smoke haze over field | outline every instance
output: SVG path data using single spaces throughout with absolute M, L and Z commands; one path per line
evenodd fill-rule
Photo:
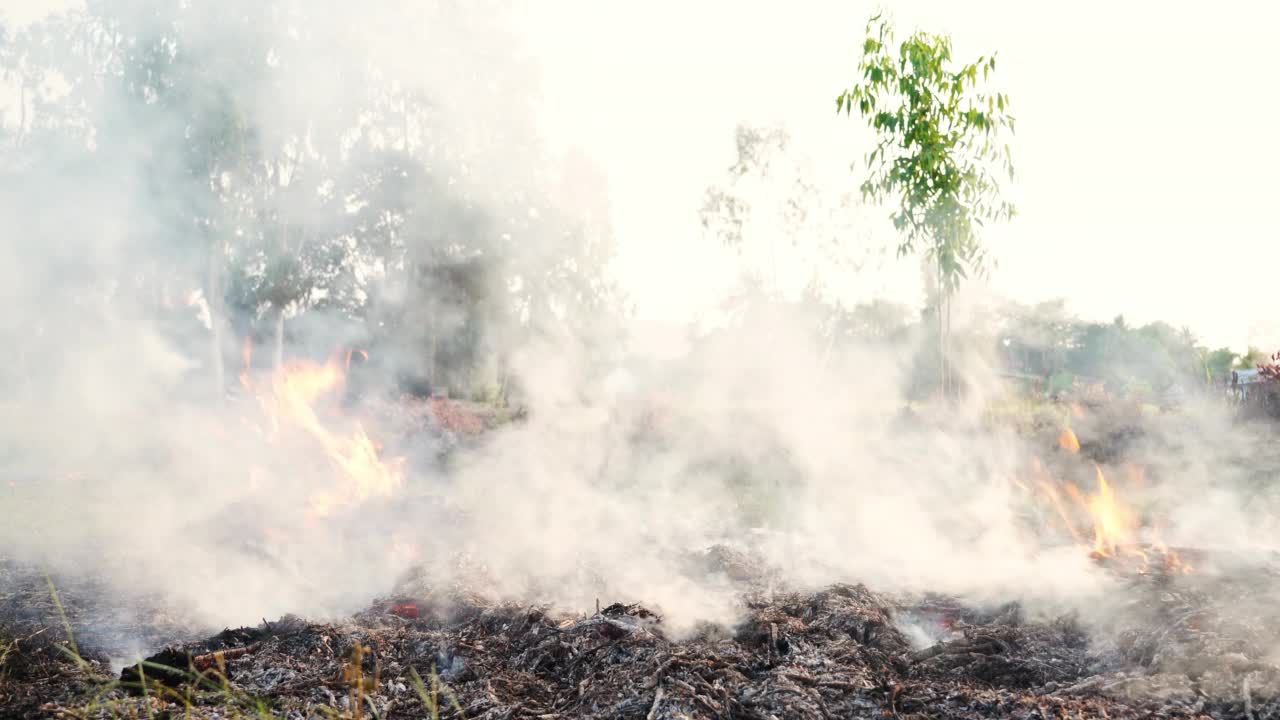
M 5 307 L 0 336 L 16 357 L 5 369 L 2 548 L 14 557 L 71 572 L 98 567 L 129 591 L 162 591 L 213 624 L 244 623 L 283 613 L 340 613 L 361 607 L 421 560 L 444 585 L 464 553 L 497 592 L 586 608 L 597 596 L 658 603 L 676 626 L 735 618 L 734 597 L 722 580 L 679 568 L 711 543 L 752 545 L 797 585 L 859 580 L 881 589 L 954 592 L 986 599 L 1089 607 L 1108 587 L 1077 547 L 1047 548 L 1021 525 L 1014 486 L 1032 449 L 984 423 L 983 407 L 1000 393 L 990 357 L 978 348 L 961 348 L 956 359 L 971 393 L 950 415 L 902 417 L 914 347 L 932 340 L 926 330 L 892 342 L 820 343 L 803 303 L 747 313 L 694 343 L 682 324 L 651 345 L 622 300 L 641 302 L 640 321 L 708 316 L 738 283 L 740 266 L 699 231 L 697 206 L 732 161 L 735 122 L 806 103 L 825 114 L 851 69 L 864 10 L 804 4 L 793 13 L 683 11 L 677 23 L 650 7 L 603 18 L 598 4 L 410 3 L 245 2 L 101 2 L 51 29 L 68 47 L 35 46 L 22 69 L 33 93 L 45 63 L 65 76 L 29 101 L 31 115 L 6 113 L 0 279 Z M 284 332 L 283 318 L 312 321 L 293 348 L 324 351 L 370 342 L 370 398 L 392 390 L 396 373 L 430 373 L 439 359 L 486 357 L 518 385 L 530 417 L 458 452 L 447 467 L 413 457 L 400 491 L 319 520 L 305 515 L 316 491 L 343 480 L 298 436 L 263 442 L 273 419 L 252 397 L 225 401 L 219 385 L 235 387 L 242 334 Z M 1201 542 L 1225 516 L 1260 523 L 1276 499 L 1240 494 L 1246 472 L 1200 462 L 1228 430 L 1209 412 L 1202 428 L 1162 427 L 1179 449 L 1161 492 L 1210 498 L 1204 506 L 1177 506 L 1171 531 Z M 825 117 L 795 124 L 785 184 L 811 183 L 805 202 L 827 214 L 802 230 L 855 239 L 882 214 L 847 204 L 848 161 L 859 155 L 854 122 Z M 878 229 L 841 250 L 855 266 L 852 295 L 917 299 L 917 265 L 882 260 Z M 625 37 L 661 38 L 670 52 L 639 68 Z M 780 57 L 808 45 L 816 66 L 738 64 L 743 57 Z M 960 47 L 1010 47 L 1014 67 L 1023 41 L 990 34 L 963 38 Z M 797 296 L 821 254 L 780 281 Z M 397 417 L 368 427 L 398 453 Z M 758 51 L 765 30 L 789 39 L 776 54 Z M 467 335 L 466 347 L 437 349 L 439 338 Z M 353 418 L 338 412 L 322 419 L 348 432 Z M 1068 239 L 1059 232 L 1035 245 L 1059 251 Z M 1086 277 L 1080 265 L 1059 265 L 1056 277 Z M 1256 541 L 1244 532 L 1228 540 L 1236 548 Z M 1128 311 L 1132 294 L 1105 296 Z M 722 142 L 726 157 L 694 146 Z
M 1274 6 L 1243 1 L 1161 10 L 1157 22 L 1144 4 L 1079 3 L 1056 13 L 1041 13 L 1013 0 L 981 3 L 910 0 L 891 6 L 902 27 L 952 32 L 959 58 L 999 51 L 1001 85 L 1013 99 L 1019 123 L 1017 198 L 1022 216 L 1008 227 L 992 229 L 993 253 L 1002 264 L 992 280 L 996 292 L 1026 303 L 1062 296 L 1084 317 L 1105 320 L 1121 313 L 1140 324 L 1158 319 L 1189 327 L 1210 346 L 1280 348 L 1280 335 L 1268 316 L 1269 268 L 1275 264 L 1273 230 L 1265 213 L 1265 169 L 1275 165 L 1274 148 L 1256 145 L 1275 109 L 1272 97 L 1252 90 L 1264 79 L 1266 32 L 1277 20 Z M 512 4 L 510 35 L 537 66 L 537 122 L 555 148 L 575 146 L 598 162 L 608 177 L 620 246 L 622 280 L 648 322 L 681 321 L 712 303 L 728 277 L 714 268 L 725 257 L 712 247 L 691 248 L 689 218 L 697 210 L 701 192 L 732 160 L 732 130 L 737 123 L 785 122 L 831 183 L 853 184 L 846 167 L 865 150 L 857 124 L 833 115 L 833 96 L 851 80 L 857 35 L 874 5 L 811 0 L 782 7 L 706 1 L 694 8 L 668 3 L 634 6 L 561 0 Z M 365 12 L 392 20 L 360 22 L 361 34 L 335 22 L 348 43 L 365 43 L 427 71 L 421 46 L 395 39 L 414 28 L 414 14 L 392 3 Z M 860 277 L 850 294 L 917 301 L 920 283 L 914 269 L 889 261 Z M 30 21 L 53 9 L 80 6 L 73 0 L 11 0 L 0 13 L 16 21 Z M 891 241 L 886 223 L 871 223 L 876 245 Z M 1137 285 L 1131 275 L 1154 261 L 1160 269 Z M 17 103 L 4 92 L 5 118 L 14 124 Z M 1236 58 L 1229 73 L 1202 57 Z M 1221 112 L 1231 109 L 1233 131 L 1221 133 Z

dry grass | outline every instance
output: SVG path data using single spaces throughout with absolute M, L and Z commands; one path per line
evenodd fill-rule
M 204 670 L 178 668 L 146 661 L 138 662 L 140 682 L 127 682 L 104 675 L 80 654 L 71 625 L 51 577 L 46 573 L 45 578 L 67 640 L 64 652 L 95 690 L 87 701 L 71 706 L 45 707 L 54 715 L 78 719 L 154 720 L 158 717 L 195 719 L 209 717 L 231 720 L 274 720 L 285 717 L 277 713 L 268 701 L 236 689 L 230 682 L 224 664 Z M 377 689 L 380 679 L 377 672 L 371 677 L 364 672 L 363 661 L 367 648 L 356 646 L 343 674 L 351 703 L 348 711 L 318 705 L 306 708 L 307 713 L 317 713 L 338 720 L 380 720 L 367 695 Z M 431 719 L 438 720 L 442 707 L 450 707 L 459 718 L 463 717 L 463 710 L 454 691 L 441 681 L 434 667 L 425 682 L 414 670 L 411 676 L 418 698 Z M 146 679 L 147 670 L 184 678 L 179 688 Z M 11 639 L 0 644 L 0 672 L 11 654 L 17 651 L 20 640 Z

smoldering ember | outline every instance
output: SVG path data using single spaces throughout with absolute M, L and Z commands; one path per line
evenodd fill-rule
M 1235 148 L 1184 102 L 1230 97 L 1239 137 L 1263 137 L 1269 119 L 1263 19 L 1168 8 L 1157 25 L 1121 6 L 1035 24 L 1017 9 L 906 0 L 884 14 L 854 3 L 644 5 L 518 0 L 341 3 L 334 0 L 62 0 L 10 4 L 0 16 L 0 341 L 0 718 L 540 718 L 1243 718 L 1280 718 L 1280 360 L 1268 304 L 1274 227 L 1258 186 L 1274 147 Z M 1203 83 L 1205 56 L 1242 60 Z M 1195 52 L 1170 51 L 1186 26 Z

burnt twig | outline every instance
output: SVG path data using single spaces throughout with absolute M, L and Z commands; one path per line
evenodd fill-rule
M 1242 680 L 1242 694 L 1244 702 L 1244 711 L 1245 715 L 1248 720 L 1256 720 L 1253 713 L 1250 680 L 1249 676 L 1247 673 Z
M 664 697 L 665 692 L 663 687 L 659 685 L 656 690 L 654 699 L 646 718 L 646 720 L 655 720 L 660 704 Z
M 922 662 L 943 655 L 965 654 L 974 653 L 986 655 L 992 655 L 1000 653 L 1007 653 L 1009 649 L 1005 643 L 993 637 L 987 636 L 979 636 L 972 638 L 966 638 L 948 642 L 941 642 L 923 650 L 911 654 L 910 658 L 913 663 Z
M 216 651 L 193 657 L 191 661 L 193 667 L 197 670 L 206 670 L 211 668 L 224 666 L 226 661 L 235 659 L 255 652 L 261 648 L 262 643 L 256 643 L 246 646 Z

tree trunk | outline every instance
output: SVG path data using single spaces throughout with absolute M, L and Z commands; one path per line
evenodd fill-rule
M 949 392 L 956 394 L 954 372 L 954 368 L 949 356 L 952 325 L 952 319 L 951 315 L 952 305 L 952 300 L 951 293 L 949 290 L 945 295 L 945 318 L 944 345 L 943 349 L 944 355 L 947 359 L 946 370 L 946 384 Z
M 19 85 L 19 126 L 17 136 L 19 142 L 25 138 L 27 122 L 26 117 L 26 108 L 27 104 L 26 95 L 25 78 L 21 78 Z
M 428 385 L 433 396 L 439 389 L 439 317 L 438 302 L 433 298 L 430 302 L 430 313 L 428 323 L 429 341 L 430 345 L 429 354 L 429 372 Z
M 508 407 L 508 382 L 509 372 L 507 355 L 505 350 L 498 350 L 496 361 L 497 369 L 497 402 L 500 407 Z
M 939 389 L 943 399 L 947 398 L 947 366 L 946 343 L 946 329 L 945 320 L 948 295 L 945 288 L 942 269 L 940 261 L 937 268 L 937 293 L 936 304 L 938 335 L 939 365 L 940 381 Z
M 221 277 L 223 248 L 221 242 L 210 238 L 206 288 L 206 301 L 209 311 L 211 335 L 211 363 L 216 401 L 220 402 L 225 399 L 225 389 L 222 326 L 222 300 Z
M 284 333 L 285 313 L 284 308 L 278 308 L 276 312 L 274 340 L 273 367 L 278 371 L 282 369 L 284 364 Z

